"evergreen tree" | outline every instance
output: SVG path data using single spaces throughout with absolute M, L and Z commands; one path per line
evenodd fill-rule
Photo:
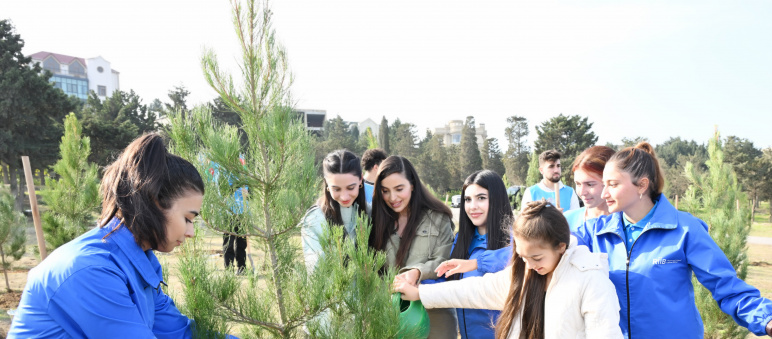
M 417 168 L 420 176 L 427 184 L 435 189 L 440 193 L 446 192 L 450 186 L 450 172 L 447 167 L 449 157 L 446 147 L 443 146 L 443 140 L 441 136 L 429 134 L 422 143 L 419 153 L 419 159 L 420 167 Z
M 286 53 L 276 40 L 271 24 L 271 12 L 250 0 L 244 6 L 236 0 L 233 4 L 234 23 L 244 55 L 240 67 L 245 84 L 237 86 L 230 75 L 222 72 L 213 50 L 204 53 L 202 64 L 207 82 L 241 118 L 248 143 L 242 146 L 239 142 L 236 128 L 213 121 L 211 112 L 204 107 L 197 107 L 187 115 L 177 113 L 172 116 L 170 132 L 173 151 L 198 164 L 200 171 L 206 175 L 205 159 L 218 163 L 221 173 L 228 173 L 233 186 L 225 180 L 208 180 L 200 218 L 211 230 L 225 234 L 234 234 L 233 219 L 241 226 L 238 235 L 248 237 L 250 245 L 265 259 L 241 277 L 232 272 L 218 272 L 195 245 L 186 246 L 180 269 L 182 275 L 184 298 L 183 310 L 196 321 L 198 335 L 204 337 L 216 336 L 210 331 L 227 332 L 229 324 L 238 323 L 243 337 L 299 338 L 303 336 L 304 325 L 314 337 L 372 338 L 396 338 L 399 310 L 391 305 L 389 287 L 395 273 L 391 269 L 382 278 L 377 271 L 385 262 L 384 254 L 375 255 L 368 246 L 354 246 L 354 239 L 342 240 L 341 228 L 331 227 L 332 234 L 321 241 L 325 251 L 312 274 L 307 274 L 298 238 L 300 227 L 298 223 L 316 197 L 319 181 L 309 134 L 293 112 L 289 92 L 291 76 L 287 68 Z M 232 199 L 234 187 L 249 187 L 245 213 L 233 216 L 228 212 Z M 370 229 L 361 220 L 357 227 L 357 244 L 367 244 Z M 329 319 L 327 327 L 313 320 L 323 314 Z M 244 154 L 245 164 L 238 160 L 240 154 Z
M 452 144 L 446 147 L 447 156 L 448 154 L 446 165 L 446 170 L 449 175 L 449 188 L 452 190 L 460 190 L 462 187 L 465 179 L 470 173 L 464 174 L 461 165 L 461 159 L 459 155 L 461 152 L 459 145 Z
M 7 272 L 10 268 L 11 261 L 19 260 L 25 252 L 26 234 L 25 228 L 26 222 L 24 215 L 17 211 L 14 206 L 15 204 L 14 199 L 4 188 L 0 187 L 0 255 L 7 291 L 11 293 Z
M 389 141 L 390 135 L 388 120 L 383 115 L 379 128 L 379 144 L 386 154 L 391 154 L 390 143 Z
M 83 134 L 93 141 L 89 161 L 101 166 L 105 166 L 112 162 L 117 155 L 132 141 L 142 134 L 157 131 L 157 116 L 144 105 L 138 95 L 132 90 L 126 92 L 118 90 L 113 92 L 111 96 L 102 101 L 95 92 L 91 91 L 85 105 L 78 116 L 83 125 Z
M 482 158 L 480 153 L 480 149 L 477 143 L 477 139 L 475 127 L 475 120 L 473 116 L 468 116 L 462 129 L 461 141 L 460 145 L 461 151 L 459 155 L 460 156 L 461 174 L 464 178 L 474 172 L 483 168 L 482 163 Z
M 191 93 L 186 89 L 184 85 L 174 86 L 174 89 L 168 91 L 168 97 L 171 101 L 171 103 L 164 103 L 164 114 L 169 115 L 173 113 L 178 112 L 186 115 L 189 111 L 187 104 L 187 97 Z
M 64 122 L 65 132 L 60 145 L 60 159 L 52 168 L 57 175 L 58 179 L 51 180 L 48 187 L 39 193 L 48 206 L 48 210 L 41 218 L 46 241 L 49 252 L 70 241 L 85 232 L 88 228 L 93 227 L 96 220 L 95 216 L 100 206 L 98 169 L 96 165 L 88 162 L 90 151 L 90 138 L 82 136 L 82 128 L 75 115 L 71 113 L 66 117 Z
M 392 155 L 400 155 L 409 158 L 413 158 L 416 154 L 416 141 L 417 137 L 414 131 L 415 126 L 410 123 L 403 123 L 397 118 L 389 131 L 393 134 L 391 141 Z
M 528 187 L 532 186 L 538 183 L 542 179 L 542 175 L 539 171 L 539 163 L 538 159 L 539 155 L 534 151 L 530 156 L 530 160 L 528 164 L 528 168 L 527 177 L 525 182 L 525 186 Z
M 20 211 L 24 197 L 24 192 L 20 157 L 24 155 L 29 156 L 33 170 L 48 167 L 56 161 L 58 142 L 62 135 L 61 121 L 67 113 L 77 108 L 79 99 L 73 97 L 69 97 L 60 89 L 54 88 L 49 81 L 51 73 L 47 71 L 43 72 L 39 64 L 32 64 L 32 59 L 21 54 L 24 43 L 9 20 L 0 20 L 0 164 L 6 164 L 12 193 L 15 197 L 16 208 Z
M 691 183 L 682 204 L 687 211 L 706 222 L 709 227 L 709 233 L 730 261 L 740 279 L 746 279 L 748 262 L 746 240 L 750 231 L 751 221 L 746 196 L 742 191 L 731 165 L 725 161 L 725 153 L 722 147 L 718 132 L 716 132 L 715 138 L 710 140 L 708 147 L 709 160 L 707 162 L 708 172 L 700 176 L 695 170 L 695 164 L 687 163 L 685 171 Z M 713 299 L 711 293 L 706 289 L 693 277 L 695 300 L 705 326 L 705 338 L 745 338 L 747 330 L 736 324 L 732 317 L 722 312 Z
M 573 173 L 570 167 L 576 157 L 587 148 L 593 146 L 597 142 L 598 138 L 592 130 L 593 123 L 589 123 L 587 117 L 583 118 L 577 115 L 568 116 L 560 115 L 552 118 L 536 127 L 537 139 L 535 142 L 535 150 L 537 154 L 553 149 L 562 153 L 561 161 L 563 178 L 564 184 L 573 183 Z
M 505 129 L 505 133 L 507 140 L 507 150 L 503 161 L 506 168 L 507 176 L 512 183 L 521 184 L 525 183 L 528 170 L 528 156 L 530 152 L 527 142 L 527 137 L 529 133 L 527 119 L 519 116 L 511 116 L 507 118 L 507 126 Z
M 491 170 L 502 176 L 505 176 L 505 169 L 504 165 L 502 161 L 502 155 L 497 142 L 496 138 L 489 138 L 484 141 L 483 148 L 484 153 L 483 156 L 483 168 L 486 169 Z

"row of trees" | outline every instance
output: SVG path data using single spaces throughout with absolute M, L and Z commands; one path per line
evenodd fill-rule
M 571 165 L 580 152 L 597 143 L 598 137 L 592 129 L 593 125 L 586 117 L 559 114 L 535 127 L 536 133 L 533 149 L 529 146 L 529 121 L 521 116 L 508 116 L 505 130 L 506 150 L 502 150 L 497 139 L 489 137 L 479 146 L 475 134 L 475 119 L 471 115 L 465 119 L 460 144 L 444 145 L 442 137 L 427 131 L 423 136 L 419 136 L 415 125 L 398 119 L 390 123 L 384 116 L 379 127 L 378 145 L 392 155 L 401 155 L 413 160 L 428 184 L 440 192 L 459 190 L 466 175 L 478 169 L 489 169 L 503 175 L 508 185 L 531 185 L 539 180 L 536 157 L 545 150 L 556 149 L 563 153 L 562 161 L 564 182 L 570 185 L 573 181 Z M 747 139 L 731 136 L 725 138 L 726 160 L 733 167 L 742 186 L 758 208 L 758 201 L 772 198 L 772 148 L 760 149 Z M 684 196 L 689 183 L 684 170 L 686 163 L 692 162 L 699 174 L 707 170 L 708 152 L 706 144 L 675 137 L 655 146 L 666 178 L 667 185 L 665 191 L 669 197 Z M 371 144 L 367 133 L 360 133 L 356 126 L 350 125 L 338 116 L 326 121 L 324 130 L 315 144 L 317 162 L 330 150 L 345 148 L 361 154 Z M 621 144 L 606 144 L 615 149 L 631 146 L 649 139 L 640 137 L 622 139 Z

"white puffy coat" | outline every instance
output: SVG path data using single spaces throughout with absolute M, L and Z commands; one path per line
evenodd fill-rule
M 608 260 L 606 254 L 591 253 L 586 246 L 576 246 L 576 240 L 572 235 L 570 245 L 562 257 L 554 272 L 546 293 L 545 308 L 545 338 L 623 338 L 619 323 L 619 304 L 614 286 L 608 277 Z M 472 277 L 461 280 L 429 285 L 419 285 L 419 292 L 422 303 L 427 308 L 470 308 L 502 310 L 511 287 L 512 265 L 501 271 L 487 274 L 481 277 Z M 520 320 L 522 314 L 518 313 L 512 324 L 508 337 L 518 339 L 521 327 Z

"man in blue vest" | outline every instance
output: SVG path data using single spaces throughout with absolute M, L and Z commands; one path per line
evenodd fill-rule
M 528 202 L 544 199 L 555 205 L 555 185 L 559 185 L 560 195 L 560 207 L 564 212 L 573 209 L 580 207 L 578 198 L 571 187 L 563 185 L 560 180 L 562 175 L 560 158 L 562 154 L 555 150 L 549 150 L 539 154 L 539 170 L 542 175 L 543 179 L 537 184 L 527 188 L 524 192 L 521 207 L 524 208 Z
M 372 204 L 372 199 L 374 187 L 374 182 L 376 179 L 380 163 L 388 157 L 388 156 L 384 150 L 379 148 L 369 149 L 365 151 L 362 157 L 361 162 L 363 173 L 364 184 L 366 199 L 367 203 Z

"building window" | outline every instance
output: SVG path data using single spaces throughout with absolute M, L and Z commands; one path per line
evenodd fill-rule
M 98 72 L 101 73 L 105 70 L 103 68 L 102 66 L 98 66 L 97 69 Z
M 101 85 L 98 85 L 98 95 L 101 96 L 106 96 L 106 87 Z
M 60 70 L 60 66 L 58 62 L 52 57 L 48 57 L 43 63 L 43 68 L 50 71 L 54 73 L 58 73 Z
M 461 142 L 461 134 L 452 134 L 452 144 L 457 144 Z
M 81 77 L 85 77 L 85 69 L 77 62 L 73 62 L 69 67 L 69 74 Z

